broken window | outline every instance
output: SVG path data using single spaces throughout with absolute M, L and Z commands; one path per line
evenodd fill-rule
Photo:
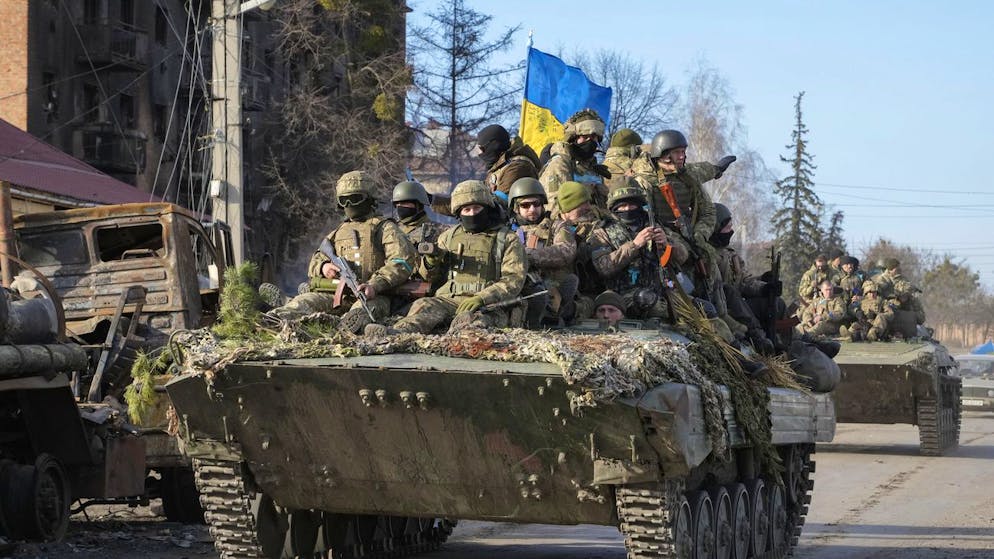
M 106 262 L 140 258 L 163 257 L 165 253 L 163 226 L 159 223 L 96 229 L 96 250 L 100 260 Z
M 89 259 L 87 248 L 82 232 L 77 230 L 47 232 L 24 235 L 18 235 L 20 257 L 29 264 L 36 267 L 56 265 L 62 265 L 85 264 Z

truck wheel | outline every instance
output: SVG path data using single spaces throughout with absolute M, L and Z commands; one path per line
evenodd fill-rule
M 169 521 L 178 522 L 186 524 L 204 524 L 204 512 L 200 502 L 200 497 L 195 484 L 193 471 L 189 468 L 177 467 L 162 468 L 161 475 L 161 495 L 164 514 Z
M 5 535 L 10 539 L 21 539 L 47 541 L 59 541 L 65 534 L 68 524 L 71 495 L 68 476 L 56 458 L 48 454 L 40 454 L 33 465 L 18 464 L 7 460 L 0 463 L 0 481 Z

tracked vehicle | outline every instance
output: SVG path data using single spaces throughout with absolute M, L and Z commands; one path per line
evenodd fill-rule
M 757 388 L 763 402 L 752 410 L 761 421 L 770 420 L 772 439 L 764 449 L 782 458 L 782 471 L 773 475 L 758 446 L 748 439 L 728 388 L 711 384 L 713 392 L 688 382 L 651 382 L 631 395 L 587 405 L 581 380 L 564 363 L 492 361 L 491 352 L 501 348 L 524 355 L 527 335 L 547 341 L 554 352 L 569 344 L 579 366 L 626 343 L 662 344 L 674 355 L 686 355 L 687 338 L 671 332 L 635 328 L 620 335 L 580 334 L 559 338 L 537 332 L 478 333 L 447 343 L 448 355 L 413 353 L 397 341 L 369 342 L 367 354 L 346 357 L 296 358 L 221 362 L 198 366 L 166 385 L 178 413 L 185 452 L 192 457 L 208 523 L 222 557 L 395 557 L 434 547 L 444 540 L 453 525 L 449 518 L 528 523 L 616 525 L 623 532 L 629 558 L 692 557 L 782 557 L 796 544 L 811 497 L 814 443 L 833 439 L 835 420 L 831 396 L 781 388 Z M 412 337 L 407 347 L 422 347 L 435 337 Z M 678 377 L 697 366 L 684 362 L 671 372 Z M 716 439 L 728 450 L 725 460 L 715 452 Z M 708 394 L 720 394 L 718 406 L 708 406 Z M 646 353 L 639 353 L 633 363 L 647 363 Z M 719 424 L 718 439 L 710 427 Z
M 932 340 L 911 342 L 843 342 L 841 351 L 835 358 L 842 372 L 842 379 L 834 393 L 838 422 L 845 423 L 911 424 L 919 426 L 920 450 L 923 455 L 938 456 L 958 447 L 961 416 L 961 379 L 955 375 L 957 365 L 944 346 Z

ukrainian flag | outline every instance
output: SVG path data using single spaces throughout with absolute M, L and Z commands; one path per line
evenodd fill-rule
M 521 138 L 538 153 L 549 143 L 563 140 L 564 124 L 572 114 L 585 108 L 591 108 L 597 111 L 606 123 L 605 129 L 609 129 L 610 105 L 612 93 L 611 88 L 598 85 L 589 80 L 581 69 L 567 65 L 559 58 L 529 47 L 526 79 L 519 131 Z

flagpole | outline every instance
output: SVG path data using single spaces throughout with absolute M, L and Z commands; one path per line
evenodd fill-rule
M 528 74 L 530 63 L 530 54 L 533 44 L 533 36 L 534 30 L 529 30 L 528 37 L 528 41 L 526 53 L 526 62 L 521 111 L 519 122 L 518 136 L 523 139 L 523 133 L 525 122 L 525 117 L 526 113 L 525 108 L 525 104 L 527 97 Z

